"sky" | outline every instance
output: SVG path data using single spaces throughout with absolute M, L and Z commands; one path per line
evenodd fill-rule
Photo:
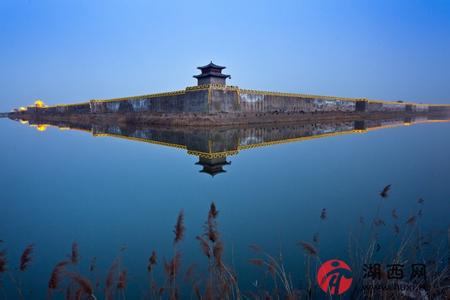
M 417 1 L 409 0 L 385 1 L 160 1 L 27 0 L 0 0 L 0 111 L 4 111 L 42 99 L 47 104 L 68 103 L 177 90 L 197 84 L 192 76 L 198 73 L 197 67 L 213 61 L 218 64 L 227 66 L 226 73 L 232 76 L 229 84 L 251 89 L 392 100 L 404 100 L 428 103 L 450 103 L 450 2 L 442 0 Z

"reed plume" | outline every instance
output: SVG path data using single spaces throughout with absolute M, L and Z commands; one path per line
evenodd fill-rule
M 394 231 L 397 236 L 400 232 L 400 228 L 396 223 L 394 226 Z
M 217 229 L 216 231 L 215 225 L 213 219 L 209 219 L 207 223 L 207 236 L 209 240 L 213 243 L 214 243 L 219 239 L 219 235 Z
M 218 213 L 219 213 L 214 202 L 212 202 L 210 206 L 209 215 L 211 217 L 215 219 L 218 217 Z
M 84 277 L 77 273 L 68 273 L 68 276 L 71 278 L 73 282 L 77 284 L 79 288 L 78 289 L 76 293 L 79 298 L 76 299 L 81 299 L 81 296 L 85 295 L 91 298 L 92 299 L 96 299 L 96 298 L 93 292 L 93 288 L 92 285 L 88 279 Z
M 152 253 L 148 260 L 148 264 L 147 268 L 148 272 L 152 272 L 153 268 L 157 263 L 157 256 L 155 251 L 152 251 Z
M 6 273 L 7 260 L 6 255 L 6 253 L 7 255 L 6 250 L 2 250 L 1 252 L 0 250 L 0 274 L 4 273 L 5 271 Z
M 406 222 L 406 224 L 410 225 L 414 225 L 416 222 L 417 217 L 414 215 L 410 217 L 409 217 Z
M 319 242 L 320 236 L 318 232 L 314 234 L 313 237 L 313 242 L 316 244 L 320 243 Z
M 177 220 L 174 231 L 175 236 L 174 241 L 174 243 L 177 243 L 183 239 L 185 231 L 184 220 L 184 214 L 183 210 L 181 210 L 177 218 Z
M 260 259 L 251 259 L 250 258 L 249 263 L 256 266 L 263 266 L 264 264 L 264 260 Z
M 212 202 L 208 213 L 208 217 L 205 227 L 206 225 L 205 236 L 213 243 L 215 243 L 219 238 L 219 233 L 217 229 L 217 223 L 216 219 L 218 216 L 218 212 L 214 202 Z
M 198 236 L 195 238 L 199 241 L 201 249 L 204 255 L 208 257 L 209 259 L 211 256 L 211 252 L 210 247 L 208 243 L 203 237 L 199 236 Z
M 374 219 L 373 223 L 374 223 L 375 226 L 384 226 L 386 225 L 385 221 L 379 218 L 378 219 Z
M 105 297 L 107 300 L 114 299 L 113 296 L 113 285 L 114 287 L 116 273 L 119 265 L 119 259 L 115 259 L 108 271 L 105 284 Z
M 127 272 L 126 270 L 122 270 L 119 275 L 118 283 L 117 284 L 117 288 L 120 289 L 124 289 L 126 288 L 127 280 Z
M 240 293 L 236 278 L 236 276 L 223 261 L 224 246 L 219 234 L 217 220 L 219 213 L 214 202 L 212 202 L 209 209 L 207 219 L 203 227 L 204 231 L 202 236 L 198 236 L 195 238 L 199 241 L 202 252 L 208 259 L 209 267 L 208 269 L 209 277 L 206 283 L 204 294 L 200 299 L 219 299 L 240 298 Z
M 398 219 L 398 215 L 396 209 L 395 208 L 393 209 L 391 214 L 394 219 Z
M 269 262 L 267 266 L 268 268 L 268 272 L 273 276 L 277 275 L 276 274 L 276 261 L 274 260 L 269 260 Z
M 386 185 L 380 193 L 380 196 L 383 198 L 387 198 L 391 189 L 391 184 L 387 184 L 389 185 Z
M 64 271 L 65 271 L 65 267 L 69 264 L 69 261 L 60 261 L 62 262 L 57 263 L 52 272 L 49 280 L 48 285 L 49 290 L 53 290 L 57 289 Z
M 26 271 L 30 264 L 32 260 L 32 256 L 31 256 L 34 250 L 34 244 L 31 244 L 27 246 L 23 252 L 20 258 L 20 264 L 19 268 L 22 272 Z
M 72 264 L 77 264 L 79 260 L 79 247 L 76 241 L 72 243 L 71 254 L 70 259 Z
M 318 256 L 318 252 L 314 246 L 306 242 L 302 241 L 299 242 L 300 245 L 303 249 L 305 253 L 306 254 L 310 256 Z
M 90 262 L 89 267 L 89 271 L 91 272 L 95 271 L 96 267 L 96 257 L 93 257 Z

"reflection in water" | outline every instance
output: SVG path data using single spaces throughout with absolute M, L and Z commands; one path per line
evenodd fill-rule
M 449 282 L 445 275 L 447 262 L 441 252 L 442 234 L 435 234 L 436 224 L 429 224 L 433 231 L 426 232 L 422 230 L 424 200 L 413 198 L 403 202 L 398 198 L 412 196 L 400 193 L 402 183 L 390 181 L 391 177 L 381 187 L 369 182 L 372 191 L 359 193 L 355 201 L 344 201 L 342 197 L 351 197 L 351 193 L 335 190 L 332 184 L 325 186 L 339 196 L 326 195 L 331 201 L 321 201 L 319 193 L 308 193 L 295 189 L 291 198 L 295 205 L 278 199 L 290 195 L 286 193 L 271 194 L 265 199 L 255 192 L 255 198 L 247 202 L 225 201 L 220 204 L 221 213 L 212 203 L 203 223 L 196 222 L 193 212 L 199 209 L 192 200 L 198 196 L 183 195 L 184 208 L 191 206 L 191 213 L 186 216 L 192 236 L 184 236 L 184 214 L 169 216 L 170 228 L 159 235 L 154 233 L 165 227 L 167 220 L 157 218 L 171 203 L 161 201 L 167 194 L 159 193 L 147 205 L 137 206 L 130 193 L 140 182 L 132 182 L 130 190 L 121 186 L 123 178 L 119 176 L 117 181 L 107 178 L 99 184 L 77 185 L 64 191 L 66 195 L 75 194 L 75 198 L 60 198 L 61 190 L 52 191 L 48 194 L 63 205 L 56 209 L 42 198 L 36 197 L 35 201 L 10 201 L 18 209 L 13 218 L 3 222 L 24 227 L 37 227 L 39 235 L 17 234 L 15 228 L 7 243 L 0 243 L 0 280 L 5 288 L 8 299 L 31 298 L 46 294 L 42 290 L 48 287 L 48 298 L 57 299 L 78 291 L 82 299 L 93 299 L 94 295 L 99 297 L 122 299 L 127 295 L 129 299 L 185 299 L 195 294 L 200 299 L 328 299 L 328 287 L 335 295 L 344 292 L 344 278 L 330 276 L 328 281 L 315 282 L 318 271 L 327 259 L 341 258 L 351 267 L 353 283 L 343 296 L 349 298 L 390 299 L 427 297 L 432 298 L 442 297 Z M 433 122 L 447 122 L 444 118 L 420 117 L 344 120 L 232 127 L 198 128 L 164 127 L 124 124 L 84 123 L 78 120 L 19 120 L 41 131 L 54 126 L 64 130 L 82 130 L 99 137 L 114 137 L 178 148 L 198 158 L 199 171 L 214 176 L 232 167 L 229 157 L 253 148 L 345 134 L 363 134 L 371 130 Z M 41 221 L 46 226 L 57 213 L 62 215 L 57 227 L 69 226 L 74 223 L 81 228 L 78 236 L 69 230 L 60 230 L 67 235 L 53 236 L 51 243 L 44 241 Z M 122 246 L 116 258 L 111 259 L 109 248 L 95 248 L 120 235 L 124 242 L 132 241 L 130 249 L 145 248 L 142 252 L 131 252 L 132 260 L 126 260 L 127 250 Z M 428 282 L 410 280 L 413 266 L 426 261 Z M 370 208 L 372 200 L 378 200 L 375 212 L 362 213 L 356 225 L 349 225 L 359 212 L 352 208 L 362 202 Z M 277 252 L 270 239 L 284 230 L 290 242 Z M 32 226 L 22 223 L 18 215 L 33 202 Z M 81 256 L 76 242 L 72 244 L 72 253 L 51 252 L 65 243 L 63 239 L 80 242 Z M 406 285 L 410 290 L 371 289 L 387 283 Z M 36 250 L 32 244 L 24 247 L 13 244 L 17 236 L 24 236 L 27 243 L 36 242 Z M 239 227 L 235 232 L 245 232 L 241 240 L 224 230 L 233 226 Z M 113 238 L 103 238 L 99 222 L 113 232 Z M 401 273 L 387 267 L 394 264 L 402 266 L 403 277 L 385 278 Z M 104 198 L 95 194 L 94 190 L 113 191 Z M 43 206 L 46 214 L 40 219 L 33 213 Z M 224 210 L 224 205 L 234 206 L 243 213 L 236 215 L 231 209 Z M 248 244 L 252 244 L 249 258 L 242 251 Z M 443 205 L 436 196 L 433 205 L 442 210 Z M 72 177 L 76 179 L 89 173 L 83 170 Z M 151 220 L 145 225 L 136 225 L 135 220 Z M 174 231 L 166 248 L 163 236 L 170 235 Z M 115 207 L 119 213 L 102 216 L 104 211 L 113 212 Z M 79 240 L 91 233 L 95 240 Z M 84 202 L 82 198 L 89 193 L 96 195 Z M 281 179 L 293 186 L 297 177 L 288 182 L 286 176 Z M 39 260 L 46 255 L 50 258 L 39 266 Z M 235 195 L 219 191 L 229 200 Z M 279 219 L 273 211 L 282 206 Z M 262 185 L 257 177 L 250 186 Z M 147 196 L 147 185 L 138 196 Z M 33 289 L 28 287 L 29 282 L 37 282 Z M 340 270 L 338 274 L 350 275 L 346 270 Z M 391 195 L 391 182 L 397 195 Z M 200 263 L 193 270 L 190 263 Z M 339 225 L 347 221 L 345 230 Z M 113 226 L 118 223 L 127 230 Z M 124 206 L 114 206 L 115 200 Z M 330 182 L 331 177 L 319 178 Z M 52 174 L 47 178 L 54 178 L 54 164 Z M 149 235 L 145 242 L 141 235 Z M 413 192 L 413 197 L 423 196 Z M 114 197 L 117 191 L 124 192 Z M 424 197 L 428 200 L 429 190 Z M 88 186 L 93 190 L 82 189 Z
M 449 122 L 448 117 L 436 116 L 416 116 L 414 117 L 398 117 L 378 119 L 334 121 L 306 122 L 299 123 L 254 125 L 230 127 L 165 127 L 150 125 L 85 123 L 79 121 L 61 120 L 18 120 L 22 123 L 29 124 L 40 131 L 45 131 L 48 126 L 55 126 L 63 130 L 81 130 L 90 132 L 96 137 L 108 136 L 178 148 L 187 150 L 188 154 L 198 156 L 199 160 L 196 164 L 202 166 L 201 172 L 213 176 L 225 172 L 224 167 L 232 164 L 226 157 L 236 155 L 240 151 L 260 147 L 327 137 L 345 134 L 364 133 L 372 130 L 432 122 Z

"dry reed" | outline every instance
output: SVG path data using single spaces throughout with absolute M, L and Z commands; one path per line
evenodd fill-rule
M 119 275 L 117 286 L 118 289 L 122 289 L 122 290 L 126 288 L 127 282 L 127 272 L 126 270 L 122 270 Z
M 184 220 L 184 212 L 182 211 L 181 210 L 178 216 L 174 231 L 175 236 L 174 241 L 174 243 L 178 243 L 179 242 L 183 239 L 185 231 Z
M 0 275 L 5 272 L 6 272 L 7 260 L 6 254 L 7 254 L 6 250 L 1 250 L 0 253 Z
M 380 196 L 383 198 L 387 198 L 389 195 L 390 189 L 391 191 L 391 184 L 387 184 L 389 185 L 386 185 L 380 193 Z
M 76 291 L 77 299 L 81 299 L 82 296 L 87 296 L 91 299 L 96 299 L 92 285 L 90 281 L 86 278 L 77 273 L 68 273 L 69 279 L 70 277 L 72 281 L 78 285 L 78 289 Z
M 148 260 L 148 264 L 147 269 L 148 272 L 152 272 L 152 271 L 154 267 L 157 263 L 157 256 L 155 251 L 153 250 L 151 255 Z
M 20 258 L 20 262 L 19 269 L 23 272 L 27 270 L 32 260 L 32 254 L 34 250 L 34 244 L 31 244 L 27 246 L 23 252 Z
M 310 256 L 318 256 L 318 252 L 316 248 L 313 245 L 303 241 L 300 241 L 299 243 L 305 253 L 306 254 Z
M 65 267 L 69 264 L 69 261 L 62 261 L 58 263 L 57 263 L 52 272 L 48 283 L 48 288 L 49 290 L 53 290 L 57 289 L 59 285 L 62 278 L 63 272 L 65 271 Z
M 79 247 L 77 243 L 78 242 L 73 242 L 72 245 L 70 259 L 72 264 L 77 264 L 79 260 Z

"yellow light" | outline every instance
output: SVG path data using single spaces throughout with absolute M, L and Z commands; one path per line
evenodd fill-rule
M 44 102 L 40 100 L 36 100 L 34 103 L 34 106 L 38 108 L 42 108 L 46 106 Z
M 36 128 L 38 131 L 42 131 L 41 132 L 46 130 L 48 125 L 42 124 L 38 125 L 37 124 Z
M 28 124 L 28 121 L 26 120 L 19 119 L 21 120 L 18 121 L 22 124 Z
M 27 109 L 27 108 L 22 106 L 22 107 L 19 108 L 19 111 L 26 111 Z
M 408 126 L 412 125 L 411 122 L 404 122 L 405 127 L 406 126 Z

